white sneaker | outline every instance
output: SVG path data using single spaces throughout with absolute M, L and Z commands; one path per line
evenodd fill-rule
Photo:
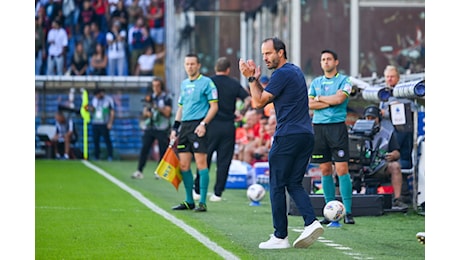
M 324 232 L 324 228 L 321 225 L 319 221 L 315 220 L 313 223 L 308 226 L 306 226 L 304 230 L 300 236 L 294 241 L 293 246 L 296 248 L 306 248 L 313 244 Z
M 155 171 L 154 175 L 155 179 L 158 179 L 156 180 L 160 179 L 160 177 Z
M 287 237 L 283 239 L 278 238 L 271 234 L 269 240 L 260 243 L 259 246 L 260 249 L 281 249 L 290 248 L 290 244 Z
M 136 172 L 135 171 L 131 177 L 134 179 L 143 179 L 144 177 L 145 176 L 141 173 L 143 172 L 137 171 Z
M 209 201 L 214 202 L 218 202 L 222 201 L 222 197 L 220 196 L 218 196 L 214 194 L 213 193 L 209 199 Z
M 193 199 L 197 201 L 198 199 L 199 201 L 201 197 L 199 193 L 198 195 L 193 188 Z

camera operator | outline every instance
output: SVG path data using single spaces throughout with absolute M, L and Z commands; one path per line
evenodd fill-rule
M 172 110 L 172 98 L 167 94 L 163 80 L 155 76 L 152 81 L 152 87 L 153 93 L 147 97 L 144 101 L 146 104 L 143 109 L 143 118 L 146 119 L 144 133 L 142 139 L 142 146 L 139 157 L 137 169 L 133 174 L 131 178 L 140 179 L 144 178 L 143 169 L 145 165 L 153 144 L 155 140 L 157 140 L 160 153 L 160 158 L 162 158 L 166 151 L 169 144 L 169 134 L 171 125 L 170 125 Z
M 392 209 L 401 210 L 408 210 L 408 205 L 403 202 L 401 198 L 401 191 L 403 179 L 402 180 L 401 166 L 399 160 L 400 159 L 399 144 L 393 127 L 391 123 L 385 123 L 382 119 L 381 111 L 377 106 L 372 105 L 365 108 L 364 113 L 365 120 L 374 120 L 379 127 L 379 131 L 375 133 L 372 139 L 372 151 L 377 154 L 372 156 L 371 168 L 375 173 L 371 176 L 380 179 L 385 179 L 391 178 L 391 182 L 394 192 Z

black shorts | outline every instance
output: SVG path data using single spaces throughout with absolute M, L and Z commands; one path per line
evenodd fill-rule
M 337 162 L 349 162 L 349 146 L 348 129 L 345 123 L 343 121 L 342 123 L 322 124 L 313 124 L 315 139 L 315 144 L 313 152 L 311 161 L 312 163 Z
M 181 123 L 181 127 L 179 135 L 178 143 L 177 148 L 178 153 L 184 152 L 199 153 L 207 153 L 207 133 L 202 137 L 198 137 L 194 132 L 196 128 L 202 120 L 195 120 L 193 121 L 185 121 Z

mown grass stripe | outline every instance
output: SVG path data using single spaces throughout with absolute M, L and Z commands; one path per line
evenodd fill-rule
M 189 234 L 195 238 L 201 243 L 213 251 L 221 256 L 225 259 L 233 260 L 240 259 L 230 252 L 221 247 L 211 240 L 192 227 L 191 227 L 181 220 L 170 214 L 149 200 L 140 193 L 138 191 L 134 190 L 108 173 L 86 160 L 82 160 L 84 165 L 98 173 L 130 194 L 154 212 L 163 217 L 167 220 L 179 227 Z

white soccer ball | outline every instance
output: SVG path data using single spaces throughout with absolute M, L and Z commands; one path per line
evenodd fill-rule
M 325 205 L 323 209 L 323 214 L 326 219 L 330 221 L 338 221 L 342 219 L 345 216 L 346 212 L 345 208 L 342 202 L 341 202 L 337 200 L 332 200 Z
M 249 200 L 256 202 L 260 201 L 264 198 L 265 194 L 265 190 L 263 186 L 259 184 L 256 183 L 249 186 L 247 190 L 247 196 Z

